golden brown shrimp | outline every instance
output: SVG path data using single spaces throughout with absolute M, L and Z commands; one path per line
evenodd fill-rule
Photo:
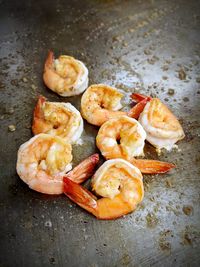
M 32 138 L 27 142 L 22 145 L 19 149 L 18 153 L 17 166 L 17 172 L 21 179 L 32 189 L 42 193 L 51 194 L 63 194 L 63 178 L 67 172 L 67 177 L 77 183 L 81 183 L 94 174 L 94 170 L 99 160 L 99 155 L 97 154 L 92 155 L 83 161 L 71 171 L 68 172 L 72 167 L 71 162 L 72 158 L 71 149 L 71 145 L 67 144 L 60 138 L 45 134 L 39 134 Z
M 80 206 L 86 210 L 91 213 L 99 219 L 115 219 L 131 212 L 135 210 L 138 204 L 142 201 L 144 193 L 143 182 L 143 178 L 140 170 L 128 162 L 122 159 L 113 159 L 105 162 L 96 172 L 92 179 L 92 189 L 102 198 L 96 199 L 98 198 L 89 191 L 83 187 L 75 183 L 66 177 L 64 179 L 64 193 L 72 200 Z
M 58 136 L 64 139 L 68 143 L 76 143 L 80 137 L 82 133 L 83 129 L 83 120 L 78 110 L 73 106 L 69 103 L 65 103 L 51 102 L 47 101 L 43 96 L 40 96 L 34 110 L 33 122 L 32 126 L 32 130 L 34 134 L 45 133 L 50 134 L 54 136 Z
M 143 127 L 147 134 L 147 141 L 157 148 L 159 150 L 163 148 L 168 149 L 166 150 L 171 150 L 175 143 L 180 140 L 184 138 L 185 134 L 179 122 L 175 116 L 168 108 L 168 107 L 161 102 L 158 98 L 149 98 L 149 99 L 144 107 L 144 109 L 141 113 L 139 117 L 139 121 Z M 135 100 L 139 102 L 143 100 L 145 96 L 137 94 L 133 94 L 132 97 Z
M 175 166 L 169 163 L 151 160 L 145 160 L 135 159 L 134 157 L 144 155 L 143 151 L 146 134 L 143 128 L 138 121 L 134 119 L 127 116 L 122 116 L 117 118 L 109 120 L 103 124 L 100 128 L 96 138 L 96 143 L 103 156 L 107 159 L 121 158 L 127 160 L 139 168 L 141 172 L 146 173 L 163 173 L 168 171 Z
M 94 84 L 89 87 L 84 93 L 81 99 L 81 113 L 84 119 L 85 119 L 90 123 L 97 126 L 100 126 L 109 119 L 116 118 L 123 115 L 127 115 L 131 117 L 135 117 L 135 108 L 131 109 L 129 112 L 119 111 L 122 107 L 121 103 L 120 102 L 123 96 L 123 94 L 119 92 L 116 88 L 111 87 L 107 85 L 101 84 Z
M 54 59 L 54 55 L 52 51 L 49 51 L 45 64 L 44 69 L 43 80 L 47 87 L 58 94 L 62 96 L 72 96 L 80 94 L 87 88 L 88 84 L 88 70 L 84 64 L 80 61 L 72 57 L 64 55 L 61 55 L 58 59 Z

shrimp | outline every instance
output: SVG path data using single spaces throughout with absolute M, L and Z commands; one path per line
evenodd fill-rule
M 49 51 L 45 64 L 44 69 L 43 80 L 47 87 L 58 94 L 62 96 L 72 96 L 81 94 L 88 86 L 88 70 L 84 64 L 80 61 L 72 57 L 64 55 L 61 55 L 58 59 L 54 59 L 54 55 L 52 51 Z
M 116 118 L 123 115 L 127 115 L 131 117 L 134 117 L 134 112 L 135 108 L 131 109 L 129 112 L 119 111 L 122 107 L 121 103 L 120 102 L 123 96 L 123 94 L 119 92 L 116 88 L 111 87 L 107 85 L 101 84 L 94 84 L 89 87 L 84 93 L 81 99 L 81 113 L 84 119 L 85 119 L 91 124 L 98 126 L 100 126 L 109 119 Z
M 184 138 L 185 136 L 183 129 L 178 120 L 173 113 L 169 110 L 167 106 L 162 103 L 158 98 L 150 98 L 147 102 L 144 108 L 139 117 L 139 121 L 143 127 L 147 134 L 147 141 L 157 148 L 158 151 L 164 148 L 169 151 L 170 151 L 176 142 Z M 138 95 L 134 96 L 133 94 L 132 98 L 138 99 L 138 101 L 143 101 L 142 98 L 146 97 L 142 95 Z
M 69 171 L 72 167 L 71 163 L 72 159 L 72 150 L 71 145 L 66 143 L 64 140 L 59 137 L 53 136 L 46 134 L 40 134 L 35 136 L 25 143 L 21 145 L 18 151 L 17 165 L 16 169 L 19 176 L 30 188 L 34 190 L 42 193 L 51 194 L 61 194 L 63 191 L 63 184 L 62 180 L 65 173 Z
M 134 119 L 127 116 L 122 116 L 117 118 L 109 120 L 102 125 L 99 130 L 96 139 L 96 143 L 103 156 L 107 159 L 116 158 L 121 158 L 129 160 L 136 156 L 143 156 L 144 154 L 143 149 L 145 144 L 146 134 L 143 128 L 138 121 Z
M 135 159 L 134 157 L 140 156 L 144 156 L 143 148 L 145 144 L 146 134 L 143 128 L 140 123 L 136 120 L 127 116 L 122 116 L 117 118 L 109 120 L 102 125 L 99 130 L 96 139 L 96 143 L 103 156 L 107 159 L 121 158 L 126 160 L 130 162 L 139 168 L 141 172 L 146 173 L 161 173 L 169 171 L 175 165 L 168 163 L 152 160 L 146 160 Z
M 16 169 L 19 176 L 30 188 L 41 193 L 50 194 L 63 194 L 63 178 L 67 172 L 67 177 L 77 183 L 81 183 L 92 175 L 97 164 L 99 160 L 98 154 L 92 155 L 86 159 L 73 169 L 72 171 L 68 172 L 72 167 L 71 160 L 72 162 L 71 145 L 66 143 L 60 138 L 45 134 L 40 134 L 35 136 L 25 143 L 19 148 L 17 161 L 17 165 Z
M 58 136 L 64 139 L 68 143 L 76 143 L 80 137 L 82 133 L 83 129 L 83 120 L 78 110 L 73 106 L 69 103 L 48 102 L 43 96 L 39 96 L 38 101 L 34 110 L 32 130 L 35 135 L 41 133 L 45 133 L 50 134 L 54 136 Z
M 64 192 L 70 199 L 89 212 L 99 219 L 115 219 L 122 216 L 134 211 L 139 203 L 142 201 L 144 194 L 143 182 L 143 178 L 141 173 L 139 169 L 134 166 L 130 163 L 122 159 L 112 159 L 114 160 L 109 160 L 103 163 L 103 165 L 97 170 L 92 179 L 92 190 L 96 192 L 96 194 L 102 198 L 98 198 L 85 188 L 77 184 L 66 177 L 64 179 Z

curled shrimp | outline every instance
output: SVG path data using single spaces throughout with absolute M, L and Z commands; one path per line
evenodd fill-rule
M 143 128 L 138 121 L 134 119 L 127 116 L 122 116 L 117 118 L 109 120 L 102 125 L 99 130 L 96 139 L 96 143 L 103 156 L 107 159 L 117 158 L 121 158 L 129 160 L 136 156 L 143 156 L 144 154 L 143 149 L 145 144 L 146 134 Z
M 66 143 L 60 138 L 45 134 L 39 134 L 30 139 L 29 141 L 20 146 L 18 153 L 17 164 L 17 172 L 20 178 L 32 189 L 41 193 L 50 194 L 63 194 L 63 178 L 67 173 L 67 177 L 77 183 L 81 183 L 92 175 L 97 164 L 99 160 L 98 154 L 92 155 L 83 161 L 71 171 L 68 172 L 72 167 L 71 160 L 72 162 L 71 145 Z
M 81 99 L 81 113 L 84 119 L 85 119 L 91 124 L 98 126 L 100 126 L 109 119 L 116 118 L 123 115 L 129 115 L 130 113 L 130 117 L 134 116 L 134 108 L 132 111 L 132 109 L 128 112 L 121 111 L 119 110 L 123 107 L 122 106 L 120 102 L 123 96 L 123 94 L 119 92 L 116 88 L 111 87 L 107 85 L 101 84 L 94 84 L 89 87 L 84 93 Z
M 58 94 L 62 96 L 72 96 L 80 94 L 87 88 L 88 84 L 88 70 L 84 64 L 80 61 L 72 57 L 64 55 L 61 55 L 58 59 L 54 59 L 54 55 L 52 51 L 49 51 L 45 64 L 44 69 L 43 80 L 47 87 Z
M 16 169 L 19 176 L 30 188 L 34 190 L 42 193 L 51 194 L 61 194 L 63 191 L 63 184 L 62 180 L 65 173 L 69 171 L 72 167 L 71 163 L 72 159 L 72 150 L 71 145 L 66 143 L 64 140 L 59 137 L 53 136 L 46 134 L 40 134 L 35 136 L 25 143 L 21 145 L 18 151 L 17 165 Z
M 103 156 L 107 159 L 121 158 L 127 160 L 139 168 L 142 173 L 163 173 L 168 171 L 175 166 L 170 163 L 152 160 L 146 160 L 136 159 L 133 157 L 139 156 L 143 156 L 144 154 L 143 150 L 145 142 L 146 134 L 140 123 L 136 120 L 127 116 L 122 116 L 117 118 L 109 120 L 102 125 L 99 130 L 96 139 L 96 143 Z
M 80 137 L 82 133 L 83 129 L 83 120 L 78 110 L 73 106 L 69 103 L 65 103 L 51 102 L 47 101 L 43 96 L 40 96 L 34 110 L 32 130 L 35 135 L 41 133 L 45 133 L 50 134 L 54 136 L 58 136 L 64 139 L 68 143 L 75 143 Z
M 184 138 L 185 135 L 183 129 L 180 124 L 178 120 L 173 113 L 169 110 L 167 106 L 162 103 L 158 98 L 149 98 L 145 105 L 143 110 L 139 116 L 139 121 L 143 127 L 147 134 L 147 141 L 159 150 L 163 148 L 167 150 L 171 150 L 175 143 L 180 140 Z M 132 97 L 134 100 L 138 101 L 138 104 L 148 97 L 141 95 L 137 94 L 133 94 Z
M 66 177 L 64 179 L 64 193 L 73 201 L 86 210 L 91 213 L 99 219 L 115 219 L 122 216 L 127 214 L 135 210 L 138 204 L 142 201 L 144 194 L 143 182 L 143 178 L 140 170 L 128 162 L 122 159 L 114 159 L 107 161 L 97 170 L 92 179 L 92 189 L 102 198 L 98 198 L 85 188 L 75 183 Z

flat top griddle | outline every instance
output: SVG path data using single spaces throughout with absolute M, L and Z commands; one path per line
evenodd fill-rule
M 1 174 L 0 183 L 0 266 L 85 266 L 89 267 L 114 266 L 200 266 L 199 241 L 200 222 L 199 205 L 199 196 L 200 188 L 199 177 L 200 75 L 200 1 L 153 1 L 63 1 L 10 1 L 0 0 L 0 108 L 1 130 L 0 147 L 1 156 L 0 165 Z M 56 55 L 69 54 L 83 61 L 88 66 L 90 83 L 105 83 L 116 87 L 127 93 L 136 91 L 158 97 L 171 108 L 181 121 L 186 134 L 185 139 L 179 143 L 179 149 L 169 153 L 163 153 L 159 159 L 175 163 L 178 167 L 166 175 L 144 176 L 145 196 L 142 203 L 135 212 L 115 221 L 99 221 L 73 203 L 65 196 L 51 196 L 40 194 L 31 190 L 18 177 L 15 170 L 17 151 L 20 145 L 32 136 L 30 129 L 33 109 L 39 94 L 45 95 L 49 100 L 70 102 L 79 108 L 81 96 L 68 98 L 59 97 L 44 86 L 42 79 L 43 66 L 48 49 L 52 49 Z M 82 146 L 74 146 L 74 165 L 96 151 L 95 140 L 98 128 L 85 123 Z M 158 158 L 154 148 L 147 143 L 145 153 L 147 158 Z M 8 125 L 16 125 L 16 129 L 13 133 L 8 130 Z M 130 101 L 126 95 L 123 105 L 128 108 Z

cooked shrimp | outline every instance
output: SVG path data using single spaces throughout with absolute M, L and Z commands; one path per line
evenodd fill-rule
M 52 51 L 49 51 L 45 64 L 44 68 L 44 72 L 43 76 L 44 82 L 48 88 L 62 96 L 72 96 L 81 94 L 88 86 L 88 70 L 84 64 L 80 61 L 72 57 L 64 55 L 61 55 L 58 59 L 54 59 L 54 55 Z
M 117 158 L 121 158 L 129 160 L 136 156 L 143 156 L 144 154 L 143 150 L 146 138 L 146 134 L 143 128 L 138 121 L 134 119 L 127 116 L 122 116 L 117 118 L 109 120 L 102 125 L 99 130 L 98 134 L 96 138 L 96 143 L 103 156 L 107 159 Z
M 167 171 L 171 169 L 175 165 L 168 163 L 151 160 L 146 160 L 134 159 L 134 157 L 139 156 L 143 156 L 144 154 L 143 150 L 145 142 L 146 134 L 140 123 L 134 119 L 127 116 L 122 116 L 117 118 L 109 120 L 103 124 L 100 128 L 96 138 L 96 143 L 103 156 L 107 159 L 121 158 L 127 160 L 136 166 L 144 173 L 162 173 Z
M 147 134 L 147 141 L 157 148 L 159 150 L 163 148 L 168 149 L 166 150 L 171 150 L 175 143 L 180 140 L 184 138 L 185 134 L 177 118 L 172 113 L 167 106 L 162 103 L 158 98 L 151 98 L 146 104 L 142 112 L 139 117 L 139 121 L 143 127 Z M 145 96 L 141 96 L 141 100 Z M 138 98 L 138 96 L 135 97 Z
M 96 199 L 98 198 L 89 191 L 83 187 L 75 183 L 66 177 L 64 179 L 64 193 L 72 200 L 80 206 L 86 210 L 91 213 L 99 219 L 115 219 L 131 212 L 135 210 L 138 204 L 142 201 L 144 193 L 143 184 L 143 178 L 140 170 L 128 162 L 122 159 L 107 160 L 96 172 L 92 179 L 92 189 L 102 198 Z
M 100 126 L 109 119 L 116 118 L 123 115 L 127 115 L 131 117 L 134 117 L 134 109 L 136 108 L 131 109 L 129 112 L 119 111 L 122 107 L 121 103 L 120 102 L 123 96 L 123 94 L 119 92 L 116 88 L 111 87 L 107 85 L 101 84 L 94 84 L 89 87 L 85 92 L 82 97 L 81 102 L 81 113 L 84 119 L 85 119 L 90 123 L 97 126 Z
M 46 134 L 40 134 L 35 136 L 25 143 L 21 145 L 18 152 L 17 165 L 17 172 L 19 176 L 24 182 L 28 184 L 30 188 L 39 192 L 49 194 L 61 194 L 63 191 L 63 184 L 62 180 L 65 173 L 69 171 L 72 167 L 71 163 L 72 159 L 72 150 L 71 145 L 66 143 L 64 140 L 59 137 L 53 136 Z
M 71 162 L 72 161 L 71 146 L 70 144 L 66 144 L 61 138 L 45 134 L 39 134 L 32 138 L 27 142 L 22 145 L 19 149 L 18 153 L 17 166 L 17 172 L 20 178 L 32 189 L 42 193 L 51 194 L 63 194 L 63 178 L 67 172 L 67 177 L 77 183 L 81 183 L 91 176 L 93 175 L 96 166 L 99 160 L 98 154 L 92 155 L 83 161 L 71 171 L 68 172 L 72 167 Z
M 45 133 L 64 138 L 67 143 L 75 143 L 80 137 L 82 133 L 83 129 L 83 120 L 78 110 L 73 106 L 69 103 L 48 102 L 43 96 L 40 96 L 34 110 L 33 122 L 32 126 L 32 130 L 34 134 Z

